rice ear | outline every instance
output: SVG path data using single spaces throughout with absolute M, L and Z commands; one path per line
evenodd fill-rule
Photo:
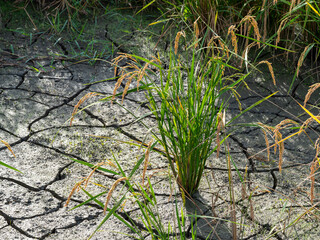
M 308 127 L 308 125 L 312 122 L 316 120 L 312 117 L 311 117 L 309 118 L 304 122 L 300 128 L 300 134 L 302 132 L 304 128 Z M 320 115 L 316 116 L 313 116 L 317 119 L 320 120 Z
M 304 50 L 301 54 L 298 61 L 297 68 L 296 76 L 298 77 L 300 69 L 305 58 L 306 51 L 308 50 L 310 45 L 307 45 L 304 49 Z
M 98 93 L 94 92 L 90 92 L 88 93 L 81 98 L 75 106 L 73 111 L 72 114 L 70 121 L 70 125 L 71 127 L 75 114 L 76 116 L 77 111 L 81 104 L 83 104 L 83 102 L 84 102 L 88 99 L 93 97 L 99 95 Z
M 278 146 L 279 148 L 279 171 L 281 174 L 283 160 L 284 146 L 284 141 L 282 141 L 282 135 L 280 132 L 280 130 L 289 126 L 297 124 L 296 122 L 290 119 L 286 119 L 282 121 L 277 125 L 276 126 L 273 131 L 274 135 L 275 143 L 275 154 Z
M 13 155 L 15 157 L 16 157 L 10 145 L 8 144 L 10 143 L 5 142 L 5 141 L 0 139 L 0 143 L 1 141 L 8 149 Z
M 254 16 L 248 15 L 244 17 L 240 22 L 240 24 L 244 22 L 249 22 L 250 24 L 254 29 L 255 36 L 257 41 L 258 41 L 257 44 L 260 49 L 260 42 L 261 36 L 259 30 L 258 24 Z M 250 32 L 251 31 L 248 31 L 248 35 Z
M 312 94 L 319 88 L 320 88 L 320 83 L 315 83 L 317 84 L 314 84 L 310 86 L 306 96 L 305 97 L 304 103 L 304 107 L 306 107 L 306 105 Z
M 236 30 L 235 25 L 231 25 L 228 30 L 228 35 L 231 34 L 232 46 L 234 47 L 234 51 L 236 55 L 237 54 L 238 48 L 237 43 L 237 39 L 235 33 L 235 32 L 237 29 Z
M 175 54 L 177 54 L 179 45 L 179 41 L 181 36 L 185 37 L 185 32 L 183 31 L 179 31 L 176 36 L 175 39 L 175 40 L 174 44 L 175 42 L 174 46 Z
M 77 189 L 77 192 L 84 181 L 85 183 L 86 179 L 84 179 L 79 182 L 75 184 L 70 193 L 65 204 L 65 207 L 67 207 L 70 201 L 72 196 Z
M 258 64 L 258 65 L 264 63 L 268 65 L 268 68 L 273 80 L 273 84 L 276 85 L 276 82 L 274 72 L 272 66 L 272 64 L 268 61 L 260 61 Z
M 198 19 L 196 19 L 193 25 L 194 29 L 195 39 L 196 42 L 194 46 L 196 48 L 198 45 L 198 41 L 200 33 L 199 28 L 197 21 L 199 20 L 200 17 L 198 17 Z
M 280 23 L 279 27 L 277 31 L 277 36 L 276 40 L 275 45 L 276 47 L 280 41 L 281 32 L 283 27 L 287 22 L 288 21 L 288 17 L 286 18 L 284 18 Z
M 113 184 L 107 195 L 107 196 L 104 208 L 104 214 L 105 214 L 107 210 L 107 206 L 111 198 L 113 192 L 116 187 L 121 181 L 128 180 L 128 178 L 127 177 L 123 177 L 121 178 L 116 180 Z

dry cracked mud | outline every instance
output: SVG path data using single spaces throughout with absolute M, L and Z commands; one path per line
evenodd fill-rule
M 70 45 L 62 39 L 58 45 L 47 33 L 37 36 L 32 40 L 18 32 L 3 31 L 3 27 L 0 38 L 0 138 L 10 144 L 16 156 L 15 159 L 5 146 L 0 146 L 0 160 L 20 170 L 23 174 L 1 167 L 0 171 L 0 239 L 87 239 L 104 217 L 102 208 L 94 203 L 82 207 L 72 211 L 67 211 L 88 198 L 79 192 L 72 196 L 69 207 L 64 206 L 72 187 L 83 177 L 87 176 L 91 170 L 71 160 L 73 158 L 95 164 L 99 162 L 112 159 L 112 154 L 116 155 L 125 170 L 129 171 L 144 151 L 134 146 L 121 144 L 116 140 L 127 141 L 138 140 L 148 142 L 152 137 L 145 138 L 147 130 L 119 105 L 108 102 L 102 102 L 85 109 L 75 117 L 71 127 L 69 123 L 73 109 L 81 97 L 90 92 L 96 92 L 111 96 L 115 84 L 114 80 L 98 82 L 113 77 L 113 67 L 106 61 L 97 61 L 94 65 L 86 61 L 79 62 L 63 57 L 54 57 L 53 53 L 70 52 Z M 316 239 L 320 237 L 318 222 L 304 214 L 311 205 L 308 194 L 310 183 L 308 175 L 315 152 L 307 136 L 303 135 L 285 142 L 284 161 L 281 174 L 279 171 L 277 155 L 273 154 L 268 162 L 265 151 L 254 157 L 250 157 L 265 148 L 264 134 L 258 128 L 249 126 L 237 129 L 229 136 L 230 152 L 237 169 L 232 169 L 239 227 L 243 229 L 241 239 L 263 239 L 275 232 L 270 239 Z M 251 91 L 244 88 L 239 89 L 243 109 L 277 91 L 275 95 L 239 118 L 238 123 L 262 122 L 273 126 L 288 118 L 298 121 L 304 120 L 307 116 L 294 119 L 304 112 L 294 100 L 303 101 L 307 88 L 301 79 L 296 81 L 294 87 L 294 97 L 285 94 L 292 80 L 292 73 L 286 70 L 282 63 L 276 62 L 274 70 L 278 86 L 273 86 L 271 77 L 267 70 L 251 75 L 246 80 Z M 228 178 L 224 152 L 222 148 L 219 159 L 212 155 L 208 164 L 196 201 L 198 214 L 208 218 L 198 218 L 197 229 L 199 239 L 204 239 L 213 230 L 212 239 L 231 239 L 231 229 L 228 196 Z M 174 210 L 168 177 L 166 160 L 159 154 L 151 153 L 148 175 L 158 172 L 152 180 L 158 201 L 158 207 L 164 223 L 173 220 Z M 129 239 L 130 230 L 112 216 L 91 239 Z M 124 105 L 138 116 L 148 115 L 143 120 L 150 126 L 154 126 L 154 120 L 150 115 L 142 92 L 127 95 Z M 143 36 L 133 34 L 125 40 L 131 43 L 127 45 L 113 40 L 116 47 L 122 47 L 121 51 L 129 52 L 132 47 L 147 43 Z M 247 170 L 247 194 L 252 194 L 251 203 L 253 207 L 254 217 L 250 214 L 250 204 L 241 198 L 241 183 L 236 171 L 243 173 Z M 116 211 L 125 218 L 126 213 L 134 218 L 140 214 L 137 207 L 129 200 L 123 208 Z M 94 176 L 94 182 L 109 186 L 116 180 L 115 176 L 97 172 Z M 226 115 L 229 119 L 239 113 L 238 102 L 232 98 Z M 101 29 L 100 36 L 109 42 L 112 37 L 112 30 L 105 24 L 105 33 Z M 300 216 L 302 217 L 294 226 L 284 231 L 278 231 L 282 227 L 291 223 Z M 319 126 L 315 126 L 309 135 L 314 140 L 319 134 Z M 186 205 L 188 213 L 193 213 L 194 205 L 188 201 Z M 89 185 L 87 190 L 98 194 L 99 189 Z M 99 99 L 95 97 L 84 104 L 81 108 Z M 144 47 L 148 52 L 141 53 L 148 55 L 153 48 Z M 319 99 L 315 95 L 310 101 L 315 103 Z M 136 218 L 137 224 L 143 229 L 142 225 Z M 146 240 L 151 237 L 145 234 Z M 183 206 L 180 199 L 178 205 Z M 104 203 L 105 194 L 101 199 Z M 188 231 L 191 229 L 189 220 Z M 11 46 L 16 50 L 11 51 Z

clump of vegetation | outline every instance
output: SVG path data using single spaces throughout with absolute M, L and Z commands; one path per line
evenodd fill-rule
M 299 76 L 303 61 L 309 56 L 313 63 L 317 64 L 319 53 L 319 7 L 315 1 L 260 1 L 196 0 L 172 1 L 123 1 L 129 5 L 140 4 L 143 10 L 153 5 L 162 11 L 169 10 L 164 16 L 169 18 L 158 22 L 180 19 L 184 26 L 175 36 L 175 40 L 170 49 L 168 56 L 156 56 L 150 60 L 134 54 L 120 53 L 112 62 L 115 68 L 115 75 L 113 79 L 117 79 L 114 90 L 113 96 L 105 96 L 101 101 L 116 101 L 116 97 L 122 95 L 122 102 L 128 92 L 145 91 L 149 109 L 156 121 L 156 130 L 146 126 L 146 131 L 151 132 L 156 142 L 139 143 L 146 147 L 145 155 L 139 159 L 133 168 L 127 173 L 122 167 L 119 160 L 114 156 L 114 163 L 104 162 L 95 165 L 75 159 L 73 160 L 93 169 L 86 178 L 76 184 L 70 193 L 67 204 L 76 190 L 81 190 L 90 198 L 75 208 L 93 201 L 103 208 L 106 216 L 98 227 L 95 232 L 113 215 L 135 233 L 137 238 L 143 239 L 145 231 L 154 239 L 187 239 L 186 226 L 186 215 L 175 198 L 175 220 L 178 226 L 164 225 L 158 212 L 156 196 L 151 181 L 152 177 L 146 178 L 146 170 L 148 166 L 150 152 L 155 150 L 165 156 L 171 172 L 170 176 L 172 181 L 177 183 L 183 201 L 187 198 L 192 198 L 195 192 L 199 189 L 209 157 L 215 153 L 219 154 L 221 145 L 225 145 L 225 151 L 230 195 L 227 200 L 231 210 L 230 218 L 232 223 L 234 240 L 238 236 L 237 232 L 236 203 L 241 204 L 248 199 L 250 211 L 250 219 L 254 223 L 253 198 L 253 189 L 249 195 L 245 191 L 248 173 L 247 168 L 241 174 L 232 158 L 227 140 L 229 135 L 228 128 L 239 115 L 226 123 L 225 115 L 230 97 L 235 97 L 241 107 L 241 102 L 237 93 L 237 86 L 244 83 L 248 72 L 260 64 L 266 64 L 272 77 L 273 85 L 277 84 L 271 62 L 266 60 L 258 62 L 250 61 L 249 51 L 257 49 L 257 56 L 268 48 L 272 51 L 282 51 L 289 56 L 289 51 L 295 58 L 297 68 L 289 92 L 297 76 Z M 311 113 L 306 106 L 311 95 L 320 87 L 318 83 L 311 86 L 307 94 L 302 108 L 310 117 L 300 125 L 295 121 L 288 119 L 282 121 L 274 127 L 259 123 L 253 125 L 262 129 L 266 143 L 267 161 L 270 156 L 270 148 L 279 153 L 278 172 L 282 172 L 283 164 L 284 142 L 290 138 L 304 132 L 311 122 L 320 123 L 320 117 Z M 103 1 L 86 1 L 56 0 L 51 2 L 45 1 L 25 1 L 24 10 L 32 23 L 36 26 L 26 10 L 27 4 L 37 4 L 42 10 L 50 13 L 49 21 L 52 28 L 60 34 L 68 26 L 75 30 L 75 20 L 103 3 Z M 93 175 L 98 170 L 114 175 L 116 179 L 109 189 L 105 185 L 102 192 L 94 196 L 85 189 Z M 314 204 L 315 196 L 315 176 L 319 166 L 319 137 L 313 144 L 316 154 L 310 165 L 310 203 Z M 128 198 L 138 205 L 140 222 L 128 215 L 118 213 Z M 244 198 L 236 202 L 234 195 L 233 177 L 232 170 L 238 175 Z M 73 111 L 70 124 L 78 111 L 80 105 L 90 98 L 102 94 L 88 93 L 78 102 Z M 315 208 L 315 204 L 290 222 L 287 228 L 292 226 Z M 122 187 L 120 196 L 110 208 L 111 200 L 120 184 Z M 283 230 L 269 227 L 269 238 L 276 235 Z M 243 114 L 270 97 L 272 94 L 240 112 Z M 293 130 L 298 129 L 295 133 L 282 137 L 285 129 Z M 63 13 L 68 17 L 62 24 L 57 24 Z M 125 82 L 123 93 L 118 93 L 120 86 Z M 97 199 L 106 194 L 104 202 Z M 118 63 L 126 61 L 126 65 L 121 67 Z M 270 136 L 274 140 L 274 144 L 269 143 Z M 192 231 L 192 237 L 196 238 L 196 231 Z M 137 86 L 130 89 L 135 81 Z M 1 140 L 11 150 L 10 146 Z M 142 123 L 141 118 L 136 119 Z

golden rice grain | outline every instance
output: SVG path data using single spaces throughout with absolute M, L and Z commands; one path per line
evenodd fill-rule
M 90 92 L 88 93 L 81 98 L 75 106 L 71 116 L 70 122 L 70 126 L 71 126 L 75 115 L 77 114 L 77 111 L 81 104 L 83 104 L 83 102 L 84 102 L 88 99 L 93 97 L 99 95 L 98 93 L 94 92 Z
M 300 134 L 302 132 L 304 128 L 308 127 L 308 125 L 312 122 L 316 120 L 312 117 L 311 117 L 309 118 L 304 122 L 300 128 Z M 313 116 L 320 121 L 320 115 L 316 116 Z
M 16 157 L 10 145 L 8 144 L 10 143 L 5 142 L 5 141 L 0 139 L 0 143 L 1 141 L 8 149 L 13 155 L 15 157 Z
M 236 29 L 237 30 L 235 26 L 236 25 L 231 25 L 228 29 L 228 35 L 231 34 L 232 44 L 233 48 L 234 46 L 234 51 L 236 55 L 237 53 L 238 48 L 237 43 L 237 39 L 235 33 Z
M 65 207 L 68 206 L 68 205 L 70 202 L 72 196 L 77 189 L 77 191 L 79 190 L 81 185 L 83 185 L 81 184 L 87 180 L 85 179 L 81 180 L 80 182 L 76 183 L 72 190 L 71 191 L 65 204 Z
M 113 192 L 116 187 L 121 181 L 128 180 L 128 178 L 127 177 L 123 177 L 121 178 L 116 180 L 113 184 L 107 195 L 107 196 L 104 208 L 104 214 L 105 214 L 107 210 L 107 206 L 111 198 Z
M 175 39 L 175 43 L 174 41 L 175 45 L 174 43 L 175 54 L 177 54 L 179 45 L 179 41 L 181 36 L 185 37 L 185 32 L 183 31 L 179 31 L 176 36 Z
M 301 54 L 298 61 L 297 68 L 297 74 L 296 74 L 298 78 L 300 68 L 301 68 L 303 62 L 305 57 L 306 52 L 308 49 L 310 45 L 307 45 L 304 49 L 304 50 Z
M 304 103 L 304 107 L 306 107 L 306 105 L 312 94 L 319 88 L 320 88 L 320 83 L 315 83 L 317 84 L 314 84 L 310 86 L 308 91 L 305 97 Z
M 258 64 L 258 65 L 264 63 L 268 65 L 268 68 L 273 80 L 273 84 L 276 85 L 275 77 L 274 72 L 272 66 L 272 64 L 268 61 L 260 61 Z
M 277 36 L 275 44 L 277 46 L 280 41 L 281 33 L 283 26 L 287 23 L 288 19 L 288 17 L 287 17 L 283 19 L 280 23 L 279 27 L 277 31 Z
M 281 172 L 283 159 L 284 147 L 284 141 L 280 141 L 282 140 L 282 135 L 280 132 L 281 129 L 289 127 L 297 124 L 296 122 L 290 119 L 286 119 L 282 121 L 277 125 L 276 126 L 273 131 L 274 135 L 275 143 L 275 152 L 276 154 L 277 146 L 279 147 L 279 172 Z
M 224 54 L 225 52 L 227 56 L 228 59 L 229 57 L 229 53 L 230 51 L 226 44 L 224 44 L 224 42 L 219 39 L 221 38 L 218 38 L 218 41 L 221 48 Z
M 253 26 L 255 35 L 257 42 L 258 47 L 260 47 L 260 42 L 261 36 L 259 30 L 258 24 L 254 16 L 248 15 L 244 17 L 240 22 L 240 24 L 244 22 L 248 22 Z M 248 35 L 250 32 L 251 31 L 248 31 Z

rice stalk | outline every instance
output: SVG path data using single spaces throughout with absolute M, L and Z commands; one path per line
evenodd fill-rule
M 0 143 L 1 141 L 8 149 L 12 154 L 15 158 L 16 157 L 10 145 L 10 144 L 5 141 L 0 139 Z
M 113 184 L 107 195 L 105 204 L 104 209 L 104 214 L 106 214 L 107 208 L 107 206 L 111 198 L 112 194 L 116 187 L 121 181 L 128 180 L 128 178 L 127 177 L 123 177 L 118 179 L 117 179 Z
M 250 210 L 250 217 L 253 222 L 254 220 L 254 209 L 252 197 L 251 196 L 249 200 Z
M 262 130 L 264 134 L 264 137 L 267 149 L 267 158 L 269 162 L 270 160 L 270 143 L 269 143 L 266 131 L 263 129 Z
M 67 207 L 70 202 L 71 198 L 75 191 L 79 191 L 80 187 L 82 184 L 83 183 L 87 180 L 86 179 L 85 177 L 84 179 L 76 183 L 72 189 L 69 195 L 65 204 L 65 207 Z
M 264 10 L 264 18 L 263 25 L 264 23 L 263 34 L 263 42 L 267 41 L 266 40 L 267 32 L 267 18 L 269 14 L 269 10 L 267 6 L 266 5 L 266 0 L 263 0 L 262 7 L 261 6 L 262 10 L 263 12 Z
M 277 37 L 275 42 L 275 46 L 278 46 L 278 44 L 280 41 L 281 31 L 283 30 L 283 26 L 287 23 L 288 19 L 288 17 L 285 18 L 281 21 L 277 31 Z
M 253 27 L 255 35 L 255 39 L 256 37 L 258 47 L 260 48 L 260 42 L 261 36 L 259 30 L 258 24 L 255 18 L 255 16 L 248 15 L 244 17 L 240 22 L 240 24 L 245 22 L 249 22 L 252 27 Z M 248 29 L 248 34 L 249 36 L 250 32 Z
M 320 83 L 316 83 L 310 86 L 308 91 L 305 97 L 304 104 L 303 106 L 306 107 L 306 105 L 310 98 L 313 93 L 319 88 L 320 88 Z
M 292 11 L 292 10 L 296 4 L 296 0 L 291 0 L 289 11 L 290 14 Z
M 265 61 L 260 61 L 258 64 L 258 65 L 263 63 L 267 64 L 268 68 L 273 80 L 273 84 L 276 85 L 276 82 L 274 72 L 272 66 L 272 65 L 269 61 L 263 60 Z
M 308 127 L 308 125 L 314 121 L 320 121 L 320 115 L 312 117 L 309 118 L 305 121 L 304 122 L 300 128 L 300 132 L 302 132 L 304 128 Z
M 235 25 L 231 25 L 228 29 L 228 35 L 231 34 L 232 46 L 234 47 L 234 51 L 236 55 L 238 51 L 237 40 L 235 33 L 235 32 L 237 29 L 236 30 Z
M 185 37 L 185 33 L 182 29 L 182 31 L 179 31 L 176 36 L 175 39 L 174 46 L 174 50 L 175 54 L 177 54 L 179 45 L 179 41 L 181 36 Z
M 281 129 L 286 128 L 290 126 L 298 124 L 296 122 L 290 119 L 285 119 L 275 126 L 274 131 L 273 129 L 275 143 L 274 150 L 274 151 L 276 155 L 277 147 L 279 147 L 279 171 L 281 174 L 283 158 L 284 148 L 284 141 L 282 141 L 282 135 L 280 132 Z
M 241 185 L 241 199 L 244 201 L 247 197 L 246 186 L 245 182 L 246 184 L 247 176 L 247 171 L 248 167 L 246 166 L 244 175 L 242 184 Z
M 98 93 L 94 92 L 90 92 L 88 93 L 81 98 L 75 106 L 71 116 L 70 122 L 70 126 L 72 126 L 72 123 L 74 119 L 74 117 L 77 113 L 78 109 L 83 102 L 84 102 L 88 99 L 93 97 L 99 95 Z
M 298 61 L 297 68 L 296 76 L 298 77 L 299 73 L 299 71 L 305 58 L 306 51 L 309 49 L 310 44 L 308 45 L 304 48 L 304 50 L 301 54 Z

